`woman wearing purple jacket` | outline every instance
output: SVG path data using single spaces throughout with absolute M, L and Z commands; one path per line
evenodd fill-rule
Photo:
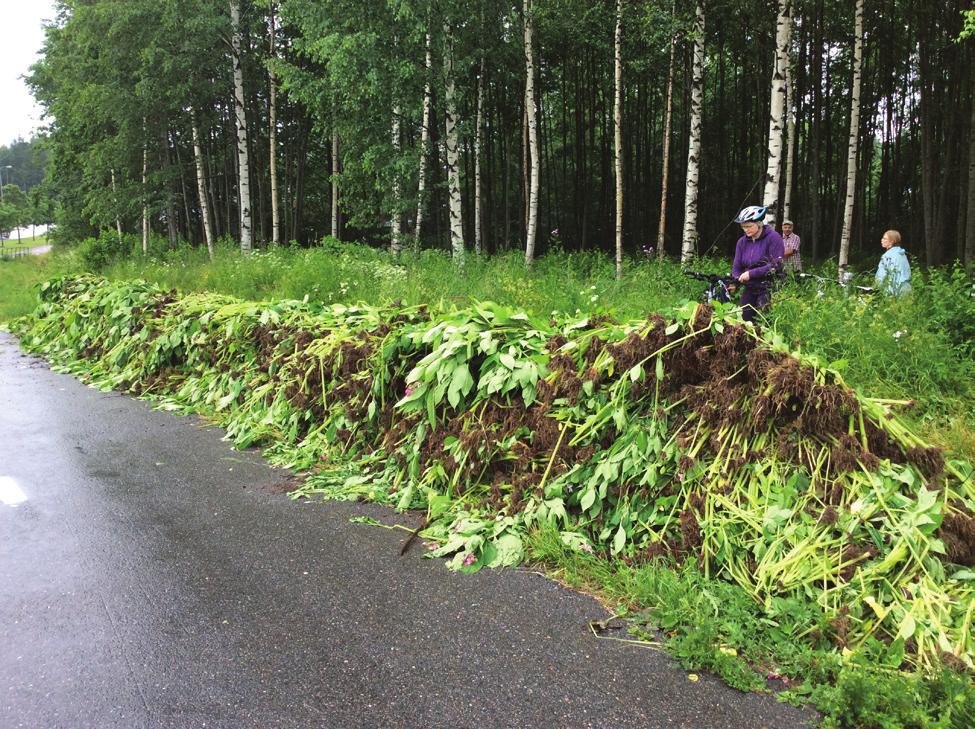
M 756 206 L 750 206 L 742 209 L 734 221 L 740 224 L 744 234 L 737 241 L 735 255 L 732 268 L 732 276 L 743 285 L 740 301 L 745 321 L 753 321 L 758 313 L 768 308 L 770 303 L 772 286 L 781 276 L 784 254 L 784 245 L 780 234 L 769 225 L 762 223 L 768 208 Z

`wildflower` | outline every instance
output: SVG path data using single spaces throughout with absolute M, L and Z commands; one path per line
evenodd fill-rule
M 590 297 L 590 302 L 592 303 L 596 303 L 594 302 L 598 301 L 599 297 L 598 295 L 594 295 Z
M 417 386 L 416 384 L 411 384 L 406 387 L 406 389 L 404 394 L 404 398 L 409 396 L 416 390 Z
M 892 334 L 893 338 L 898 339 L 902 336 L 903 332 L 899 330 L 895 332 Z
M 472 553 L 468 553 L 464 558 L 462 564 L 466 567 L 472 565 L 476 560 L 476 556 Z
M 584 542 L 580 544 L 580 548 L 584 551 L 590 554 L 594 554 L 594 550 L 593 547 L 589 544 Z

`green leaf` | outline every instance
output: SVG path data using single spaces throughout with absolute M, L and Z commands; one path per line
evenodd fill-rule
M 626 540 L 626 532 L 624 526 L 620 525 L 614 537 L 611 550 L 613 554 L 618 554 L 624 547 Z
M 596 500 L 596 492 L 594 488 L 590 487 L 589 486 L 583 494 L 580 500 L 580 506 L 583 511 L 588 511 Z

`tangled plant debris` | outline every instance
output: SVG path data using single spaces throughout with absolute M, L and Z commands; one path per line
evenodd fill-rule
M 428 512 L 423 536 L 453 568 L 465 571 L 520 563 L 524 557 L 524 536 L 535 527 L 557 528 L 569 548 L 639 563 L 665 554 L 746 588 L 772 622 L 799 599 L 815 604 L 824 618 L 809 631 L 821 631 L 844 651 L 869 647 L 889 666 L 972 668 L 975 657 L 975 486 L 971 464 L 951 459 L 922 441 L 896 416 L 895 402 L 863 397 L 843 383 L 839 362 L 828 366 L 742 323 L 724 309 L 691 304 L 667 319 L 660 315 L 622 324 L 606 317 L 544 322 L 488 302 L 441 314 L 418 307 L 325 306 L 296 301 L 246 302 L 210 294 L 180 295 L 148 284 L 77 276 L 45 283 L 36 314 L 13 324 L 23 346 L 97 386 L 149 395 L 165 408 L 206 414 L 222 423 L 237 446 L 263 445 L 274 462 L 310 472 L 297 495 L 372 500 Z

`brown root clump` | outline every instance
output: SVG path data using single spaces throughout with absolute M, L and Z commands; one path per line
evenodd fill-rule
M 963 506 L 960 510 L 946 514 L 940 527 L 936 532 L 936 536 L 943 541 L 946 551 L 945 559 L 949 562 L 970 567 L 975 566 L 975 517 L 970 510 Z

